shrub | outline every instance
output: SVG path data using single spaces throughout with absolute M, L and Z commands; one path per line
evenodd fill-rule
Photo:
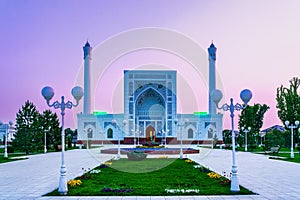
M 14 153 L 14 148 L 13 147 L 9 145 L 8 147 L 7 145 L 7 152 L 10 153 Z
M 157 146 L 161 145 L 157 142 L 150 142 L 152 141 L 144 143 L 141 145 L 151 147 Z
M 129 151 L 131 152 L 127 152 L 127 156 L 129 160 L 138 161 L 143 160 L 147 157 L 147 153 L 146 155 L 143 151 Z

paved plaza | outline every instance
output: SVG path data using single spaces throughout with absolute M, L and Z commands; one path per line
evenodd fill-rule
M 239 180 L 241 185 L 258 194 L 256 195 L 215 196 L 167 196 L 157 197 L 153 196 L 108 197 L 66 197 L 62 196 L 56 197 L 44 197 L 42 196 L 58 187 L 59 173 L 61 160 L 60 153 L 51 153 L 29 156 L 30 159 L 0 164 L 1 183 L 0 181 L 0 199 L 38 199 L 42 200 L 55 199 L 122 199 L 126 200 L 141 199 L 145 200 L 180 199 L 189 200 L 200 199 L 267 199 L 273 200 L 276 199 L 300 199 L 300 164 L 274 160 L 270 160 L 267 156 L 243 152 L 237 152 L 236 155 L 239 173 Z M 92 168 L 109 159 L 115 155 L 100 154 L 98 149 L 90 150 L 74 150 L 65 152 L 65 161 L 67 169 L 67 178 L 72 179 L 82 174 L 83 172 L 82 168 Z M 227 150 L 217 150 L 209 151 L 206 149 L 202 149 L 202 154 L 192 154 L 187 157 L 219 173 L 225 172 L 230 172 L 231 166 L 231 151 Z

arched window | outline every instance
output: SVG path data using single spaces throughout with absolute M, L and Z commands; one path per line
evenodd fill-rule
M 193 131 L 190 127 L 190 129 L 188 129 L 188 137 L 189 139 L 193 138 Z
M 90 128 L 87 130 L 87 137 L 89 138 L 93 138 L 93 130 L 94 129 Z
M 209 139 L 213 138 L 214 129 L 211 127 L 209 127 L 208 130 L 208 137 Z
M 107 138 L 113 138 L 113 131 L 110 127 L 107 131 Z
M 168 89 L 167 87 L 168 91 L 168 96 L 172 96 L 172 83 L 170 81 L 168 84 Z
M 129 96 L 132 96 L 133 94 L 133 83 L 131 81 L 129 84 Z

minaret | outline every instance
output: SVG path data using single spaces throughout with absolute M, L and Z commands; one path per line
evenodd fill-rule
M 91 57 L 92 48 L 88 42 L 87 41 L 84 47 L 83 46 L 84 56 L 84 101 L 83 114 L 91 114 L 91 63 L 92 55 Z
M 212 100 L 210 96 L 211 93 L 214 89 L 215 91 L 216 85 L 215 71 L 216 53 L 217 49 L 214 45 L 213 42 L 208 49 L 209 68 L 209 114 L 216 114 L 216 106 L 214 102 Z

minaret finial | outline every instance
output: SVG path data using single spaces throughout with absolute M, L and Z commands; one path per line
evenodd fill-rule
M 90 45 L 88 41 L 88 39 L 85 45 L 85 46 L 90 47 Z

